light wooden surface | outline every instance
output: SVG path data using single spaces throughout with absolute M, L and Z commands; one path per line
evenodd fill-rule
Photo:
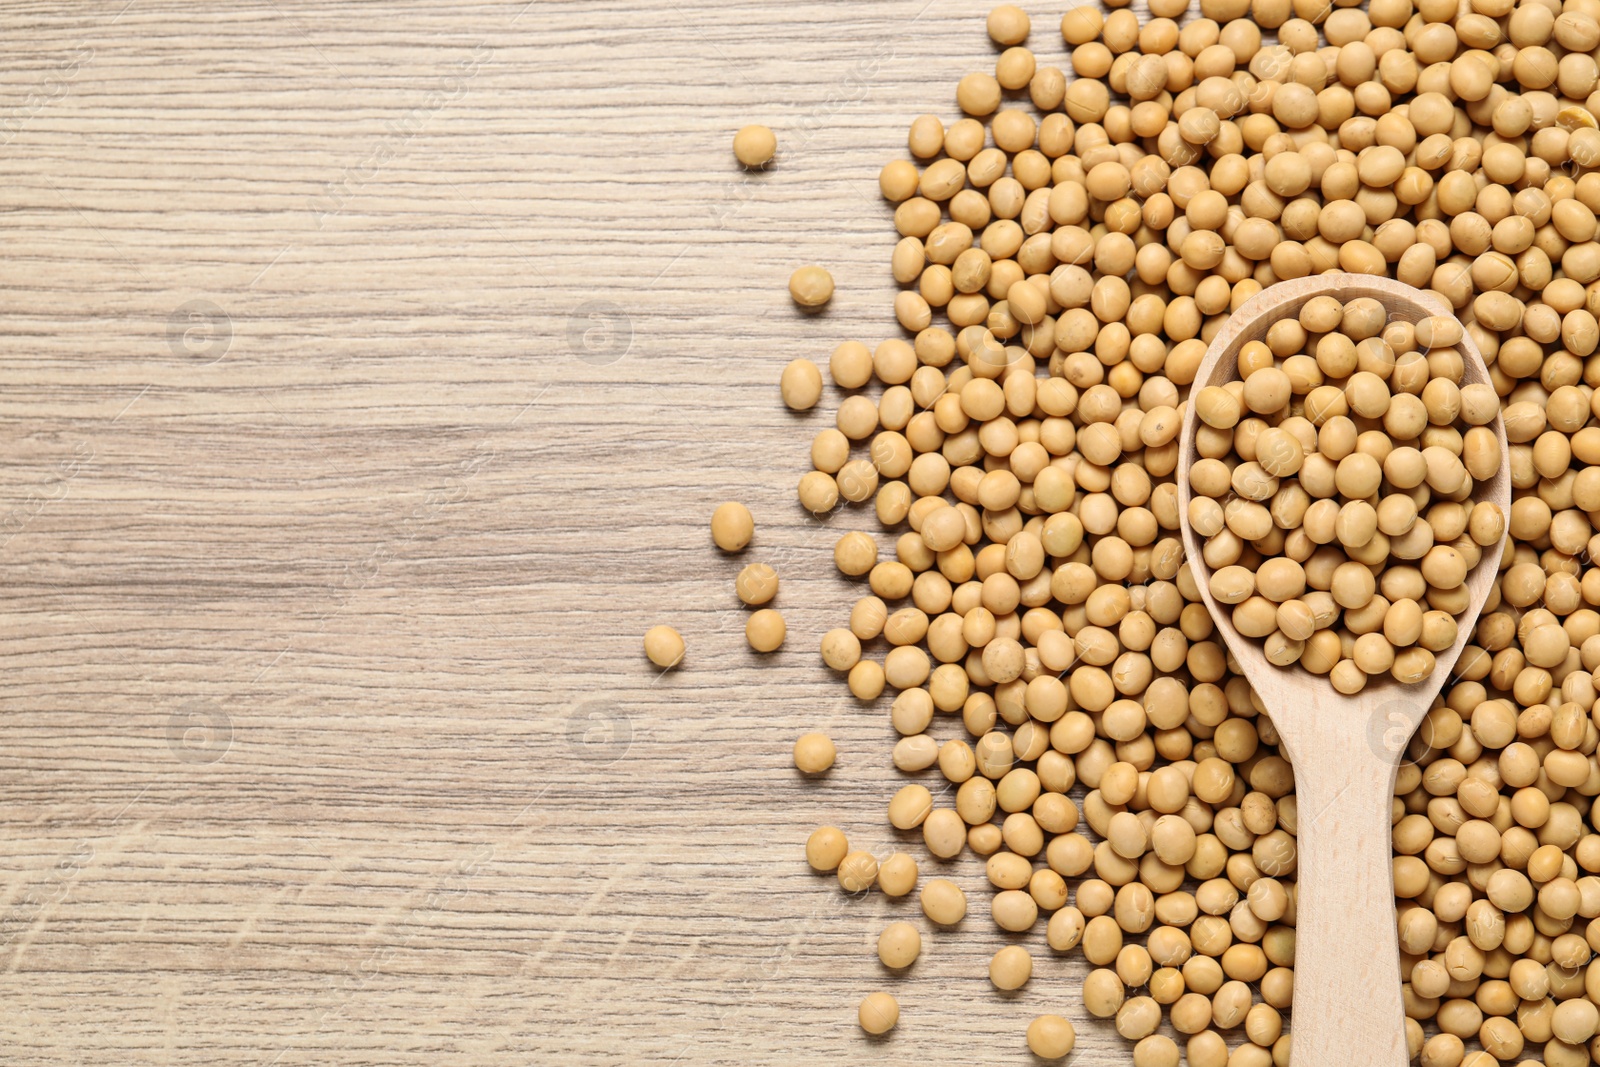
M 1279 669 L 1267 660 L 1261 642 L 1243 637 L 1233 623 L 1230 609 L 1213 599 L 1200 538 L 1185 520 L 1183 539 L 1201 597 L 1229 648 L 1282 737 L 1284 750 L 1294 762 L 1298 813 L 1294 1035 L 1296 1067 L 1341 1067 L 1349 1063 L 1402 1067 L 1407 1063 L 1389 827 L 1397 768 L 1407 744 L 1452 673 L 1499 574 L 1500 548 L 1488 549 L 1467 575 L 1468 607 L 1458 619 L 1458 640 L 1435 656 L 1434 671 L 1410 686 L 1387 676 L 1374 677 L 1356 697 L 1338 694 L 1327 679 L 1297 666 Z M 1272 323 L 1295 316 L 1314 297 L 1330 295 L 1342 301 L 1364 298 L 1380 300 L 1392 321 L 1453 314 L 1443 298 L 1386 277 L 1333 273 L 1279 283 L 1246 302 L 1213 339 L 1195 376 L 1196 387 L 1237 381 L 1240 348 L 1265 337 Z M 1509 517 L 1512 500 L 1508 466 L 1474 488 L 1472 500 L 1494 503 Z M 1459 343 L 1464 365 L 1463 384 L 1488 382 L 1488 370 L 1470 335 Z M 1178 471 L 1193 466 L 1198 417 L 1190 406 L 1180 434 Z M 1178 506 L 1186 521 L 1192 493 L 1186 478 L 1179 477 Z M 1492 423 L 1503 456 L 1509 453 L 1503 421 L 1497 413 Z
M 958 76 L 993 64 L 979 5 L 953 1 L 362 3 L 17 0 L 0 10 L 0 218 L 5 240 L 0 341 L 0 714 L 0 1044 L 6 1064 L 462 1065 L 1031 1063 L 1021 1032 L 1043 1010 L 1078 1020 L 1080 1064 L 1129 1063 L 1126 1044 L 1075 1006 L 1083 962 L 1055 960 L 1036 933 L 1037 973 L 1022 994 L 995 996 L 983 966 L 1007 938 L 991 925 L 977 862 L 951 864 L 974 906 L 960 936 L 934 935 L 909 980 L 883 975 L 870 947 L 880 927 L 916 904 L 847 899 L 801 862 L 808 830 L 833 821 L 876 850 L 896 843 L 882 810 L 895 783 L 885 708 L 860 709 L 816 661 L 816 637 L 843 617 L 850 592 L 827 564 L 838 531 L 873 526 L 864 512 L 815 523 L 792 502 L 810 434 L 828 421 L 835 398 L 803 418 L 781 409 L 774 384 L 785 360 L 893 335 L 890 212 L 876 195 L 876 173 L 921 111 L 951 115 Z M 704 522 L 727 497 L 746 500 L 760 524 L 749 557 L 779 566 L 791 643 L 763 660 L 744 648 L 731 561 L 713 553 Z M 778 129 L 783 155 L 771 173 L 744 176 L 728 151 L 733 129 L 756 120 Z M 829 265 L 840 292 L 823 316 L 796 315 L 783 282 L 804 261 Z M 794 735 L 827 728 L 843 753 L 828 781 L 799 782 L 787 755 Z M 901 1030 L 869 1044 L 852 1022 L 858 997 L 878 987 L 901 995 Z M 690 642 L 685 669 L 658 679 L 639 655 L 641 633 L 670 621 Z M 1034 10 L 1039 54 L 1063 63 L 1055 8 Z

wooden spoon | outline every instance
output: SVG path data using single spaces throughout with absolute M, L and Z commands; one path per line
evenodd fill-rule
M 1408 1064 L 1391 859 L 1391 805 L 1400 756 L 1454 669 L 1498 574 L 1504 544 L 1487 548 L 1465 580 L 1470 594 L 1454 646 L 1437 654 L 1433 673 L 1414 685 L 1376 676 L 1355 696 L 1340 695 L 1327 680 L 1296 665 L 1284 669 L 1268 662 L 1260 644 L 1241 635 L 1211 593 L 1202 544 L 1187 519 L 1191 494 L 1186 476 L 1196 459 L 1197 417 L 1192 403 L 1186 407 L 1180 436 L 1178 494 L 1184 547 L 1198 590 L 1215 624 L 1277 730 L 1293 767 L 1298 811 L 1297 915 L 1291 1040 L 1295 1067 L 1404 1067 Z M 1313 296 L 1330 295 L 1344 302 L 1360 297 L 1374 297 L 1388 309 L 1390 321 L 1454 315 L 1441 298 L 1385 277 L 1332 273 L 1274 284 L 1239 307 L 1208 348 L 1191 391 L 1237 379 L 1238 350 L 1248 341 L 1263 339 L 1270 324 L 1295 315 Z M 1491 481 L 1474 486 L 1473 500 L 1495 502 L 1510 519 L 1509 463 Z M 1468 334 L 1458 346 L 1466 366 L 1462 385 L 1489 381 L 1483 358 Z M 1491 425 L 1508 457 L 1504 426 L 1498 414 Z

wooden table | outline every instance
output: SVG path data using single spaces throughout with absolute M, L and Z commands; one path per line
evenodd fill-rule
M 895 334 L 887 260 L 895 238 L 875 177 L 919 112 L 952 116 L 958 76 L 993 65 L 981 6 L 953 1 L 399 3 L 19 0 L 0 11 L 0 218 L 4 219 L 0 528 L 5 724 L 0 759 L 0 1039 L 6 1064 L 497 1065 L 1029 1064 L 1023 1028 L 1044 1010 L 1079 1022 L 1079 1064 L 1130 1063 L 1126 1045 L 1076 1004 L 1084 963 L 1054 958 L 1035 931 L 1036 978 L 1020 995 L 996 996 L 984 966 L 1008 937 L 991 924 L 981 865 L 971 857 L 939 869 L 968 887 L 973 911 L 958 934 L 929 933 L 914 900 L 849 899 L 801 859 L 809 830 L 830 821 L 874 851 L 897 845 L 883 808 L 896 785 L 886 701 L 863 707 L 819 664 L 815 645 L 857 595 L 830 567 L 833 539 L 877 523 L 859 508 L 818 523 L 793 501 L 812 433 L 830 422 L 836 395 L 804 417 L 780 406 L 775 382 L 785 361 Z M 771 657 L 748 651 L 731 579 L 751 559 L 778 566 L 790 642 Z M 885 975 L 872 951 L 878 931 L 896 916 L 924 926 L 927 951 L 908 979 Z M 706 534 L 711 508 L 728 497 L 750 504 L 759 532 L 743 558 L 722 557 Z M 789 272 L 805 261 L 830 266 L 840 289 L 825 315 L 798 315 L 784 289 Z M 782 158 L 769 173 L 745 175 L 730 156 L 732 131 L 757 120 L 779 131 Z M 640 656 L 640 634 L 657 621 L 678 626 L 691 648 L 683 670 L 659 677 Z M 810 728 L 830 731 L 842 756 L 826 781 L 799 781 L 788 750 Z M 853 1022 L 858 999 L 875 988 L 901 996 L 902 1026 L 888 1041 L 867 1041 Z M 1055 9 L 1035 11 L 1039 53 L 1064 63 Z

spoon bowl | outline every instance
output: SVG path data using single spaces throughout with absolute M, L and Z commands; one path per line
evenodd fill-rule
M 1437 653 L 1431 674 L 1410 685 L 1386 675 L 1372 678 L 1355 696 L 1337 693 L 1327 676 L 1313 674 L 1297 663 L 1283 668 L 1270 663 L 1261 644 L 1236 630 L 1229 611 L 1212 597 L 1202 539 L 1189 523 L 1189 472 L 1196 460 L 1197 413 L 1190 399 L 1179 436 L 1178 499 L 1184 549 L 1199 594 L 1228 649 L 1278 733 L 1294 771 L 1297 807 L 1295 998 L 1292 1030 L 1295 1067 L 1404 1067 L 1407 1063 L 1391 854 L 1391 805 L 1398 767 L 1407 745 L 1454 671 L 1499 573 L 1505 541 L 1487 547 L 1467 576 L 1468 607 L 1456 618 L 1458 633 L 1452 647 Z M 1239 350 L 1249 341 L 1263 340 L 1272 323 L 1295 316 L 1314 296 L 1333 296 L 1342 303 L 1367 296 L 1381 302 L 1391 322 L 1455 314 L 1441 297 L 1385 277 L 1336 272 L 1273 284 L 1240 306 L 1209 346 L 1191 388 L 1191 397 L 1202 388 L 1237 380 Z M 1492 479 L 1474 484 L 1471 500 L 1494 502 L 1509 519 L 1511 486 L 1504 423 L 1498 413 L 1491 425 L 1501 446 L 1502 467 Z M 1469 333 L 1456 346 L 1464 365 L 1462 385 L 1490 382 L 1487 366 Z

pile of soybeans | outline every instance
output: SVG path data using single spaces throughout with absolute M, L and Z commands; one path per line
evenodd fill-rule
M 1037 1011 L 1063 994 L 1027 988 L 1038 955 L 1082 953 L 1090 968 L 1077 996 L 1128 1041 L 1137 1067 L 1280 1067 L 1289 1062 L 1295 931 L 1296 812 L 1293 769 L 1205 611 L 1180 547 L 1175 440 L 1200 358 L 1232 310 L 1273 282 L 1334 270 L 1385 274 L 1440 295 L 1487 360 L 1492 389 L 1453 399 L 1448 418 L 1383 420 L 1362 413 L 1363 398 L 1410 392 L 1388 358 L 1323 361 L 1313 343 L 1274 416 L 1322 429 L 1340 396 L 1352 443 L 1381 430 L 1391 448 L 1441 447 L 1473 466 L 1473 433 L 1487 398 L 1503 413 L 1514 493 L 1497 583 L 1454 674 L 1407 753 L 1393 800 L 1394 869 L 1409 1048 L 1425 1067 L 1533 1062 L 1566 1067 L 1599 1057 L 1600 836 L 1593 831 L 1600 571 L 1589 565 L 1600 506 L 1600 386 L 1599 100 L 1600 0 L 1385 0 L 1330 6 L 1315 0 L 1154 0 L 1143 19 L 1125 6 L 1078 5 L 1059 22 L 1069 70 L 1036 59 L 1029 15 L 1004 5 L 987 18 L 998 57 L 959 80 L 952 109 L 910 123 L 908 155 L 882 167 L 881 192 L 894 207 L 895 337 L 838 346 L 826 362 L 833 389 L 807 359 L 784 369 L 782 396 L 796 410 L 836 403 L 797 492 L 812 513 L 870 503 L 878 526 L 840 537 L 835 562 L 863 590 L 819 648 L 865 709 L 886 708 L 906 786 L 885 801 L 898 847 L 877 854 L 858 844 L 885 831 L 817 829 L 805 856 L 849 893 L 918 894 L 926 923 L 894 922 L 878 940 L 888 989 L 866 996 L 858 1020 L 867 1032 L 938 1041 L 938 1011 L 913 993 L 921 948 L 991 920 L 1011 935 L 989 966 L 995 988 L 1021 991 L 1016 1041 L 1051 1062 L 1072 1053 L 1076 1032 L 1064 1016 Z M 1429 602 L 1460 568 L 1442 552 L 1390 637 L 1361 646 L 1345 631 L 1325 654 L 1354 663 L 1348 684 L 1440 642 L 1451 604 Z M 1339 590 L 1325 567 L 1290 578 L 1387 621 L 1380 570 L 1396 561 L 1356 546 Z M 1474 514 L 1448 499 L 1402 517 L 1471 557 Z M 986 859 L 989 886 L 958 885 L 941 872 L 966 849 Z M 830 774 L 834 744 L 812 733 L 795 746 L 802 771 Z M 1289 529 L 1276 522 L 1238 550 L 1250 560 L 1280 556 Z M 790 287 L 808 308 L 827 302 L 833 280 L 812 267 Z M 658 663 L 683 656 L 675 633 L 657 637 Z M 744 133 L 746 161 L 765 162 L 774 150 Z M 1274 449 L 1303 448 L 1307 434 L 1283 433 Z M 752 627 L 758 649 L 781 622 Z M 1288 483 L 1305 467 L 1279 456 Z

